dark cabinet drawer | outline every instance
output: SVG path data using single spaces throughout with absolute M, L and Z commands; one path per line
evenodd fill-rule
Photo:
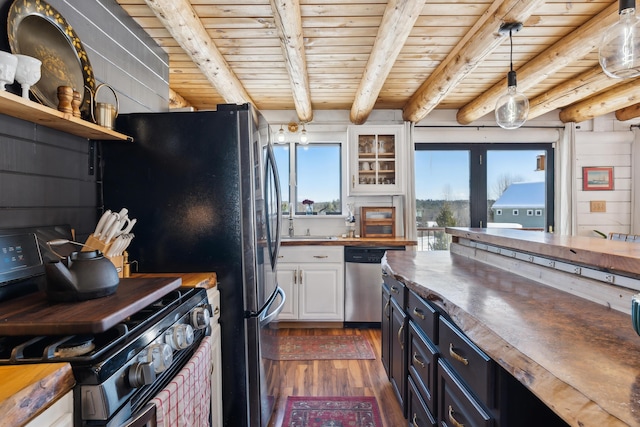
M 435 394 L 436 390 L 437 362 L 437 351 L 434 345 L 424 338 L 418 331 L 417 325 L 411 320 L 409 323 L 408 349 L 407 356 L 408 356 L 407 363 L 409 375 L 413 379 L 422 399 L 433 414 L 437 416 L 436 409 L 436 398 Z
M 494 426 L 494 420 L 487 409 L 470 393 L 466 387 L 457 377 L 453 372 L 450 366 L 443 359 L 439 359 L 438 364 L 438 418 L 442 427 L 490 427 Z
M 437 324 L 438 318 L 438 314 L 436 310 L 418 295 L 411 290 L 408 291 L 407 313 L 421 329 L 424 334 L 436 345 L 438 344 L 438 328 Z
M 494 390 L 494 362 L 451 323 L 445 317 L 440 317 L 438 322 L 439 326 L 439 348 L 441 353 L 441 357 L 447 360 L 451 366 L 459 376 L 477 396 L 482 402 L 490 407 L 494 404 L 492 390 Z
M 409 383 L 408 392 L 408 418 L 410 427 L 436 427 L 437 424 L 436 420 L 430 412 L 422 398 L 414 382 L 410 376 L 408 382 Z
M 402 307 L 405 308 L 405 285 L 397 280 L 387 272 L 383 269 L 382 274 L 383 281 L 389 289 L 391 297 Z

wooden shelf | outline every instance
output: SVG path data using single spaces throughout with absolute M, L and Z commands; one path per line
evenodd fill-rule
M 48 107 L 6 91 L 0 91 L 0 113 L 31 122 L 47 127 L 85 138 L 97 140 L 116 140 L 133 141 L 131 137 L 98 125 Z

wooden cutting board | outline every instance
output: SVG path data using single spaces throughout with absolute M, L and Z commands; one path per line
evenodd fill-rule
M 44 292 L 38 292 L 22 297 L 0 303 L 0 336 L 89 334 L 103 332 L 177 288 L 181 286 L 182 280 L 178 277 L 164 277 L 160 278 L 128 278 L 120 279 L 120 283 L 115 293 L 105 297 L 79 302 L 54 303 L 47 300 Z

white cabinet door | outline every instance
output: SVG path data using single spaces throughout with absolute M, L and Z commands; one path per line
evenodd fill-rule
M 31 421 L 24 426 L 27 427 L 73 427 L 73 392 L 70 391 L 59 399 L 51 406 Z
M 278 284 L 286 293 L 286 300 L 284 308 L 279 316 L 278 320 L 325 321 L 344 321 L 344 247 L 320 246 L 297 246 L 295 247 L 282 247 L 280 253 L 277 272 Z
M 344 272 L 342 264 L 334 263 L 309 263 L 299 265 L 300 272 L 302 276 L 302 282 L 299 288 L 299 320 L 332 321 L 344 321 L 344 280 L 343 276 Z
M 277 272 L 277 283 L 285 291 L 286 298 L 284 306 L 278 317 L 279 320 L 298 320 L 298 271 L 297 264 L 282 263 L 278 263 Z
M 404 127 L 400 125 L 381 125 L 379 126 L 353 126 L 349 128 L 349 195 L 395 195 L 404 193 L 404 181 L 403 177 L 404 163 Z

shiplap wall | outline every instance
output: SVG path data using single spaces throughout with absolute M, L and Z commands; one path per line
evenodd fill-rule
M 621 131 L 613 135 L 609 132 L 576 132 L 576 157 L 575 162 L 576 170 L 577 234 L 583 236 L 599 236 L 592 230 L 597 230 L 606 234 L 611 232 L 624 233 L 630 233 L 631 227 L 631 192 L 632 188 L 631 169 L 631 152 L 633 140 L 633 133 Z M 598 191 L 583 191 L 583 167 L 609 167 L 613 167 L 614 190 Z M 604 201 L 606 205 L 606 212 L 591 212 L 591 201 Z
M 70 135 L 0 114 L 0 228 L 24 227 L 59 224 L 69 224 L 76 230 L 81 240 L 93 230 L 100 207 L 99 195 L 96 186 L 96 175 L 89 174 L 90 144 L 88 140 Z M 85 47 L 98 84 L 105 82 L 114 87 L 118 94 L 121 112 L 164 111 L 168 108 L 168 57 L 124 12 L 114 0 L 50 0 L 49 4 L 56 8 L 73 28 Z M 9 51 L 6 27 L 11 0 L 0 0 L 0 50 Z M 110 91 L 102 89 L 98 97 L 101 102 L 115 102 Z M 18 84 L 13 84 L 8 90 L 18 94 Z M 116 209 L 121 207 L 106 207 Z

